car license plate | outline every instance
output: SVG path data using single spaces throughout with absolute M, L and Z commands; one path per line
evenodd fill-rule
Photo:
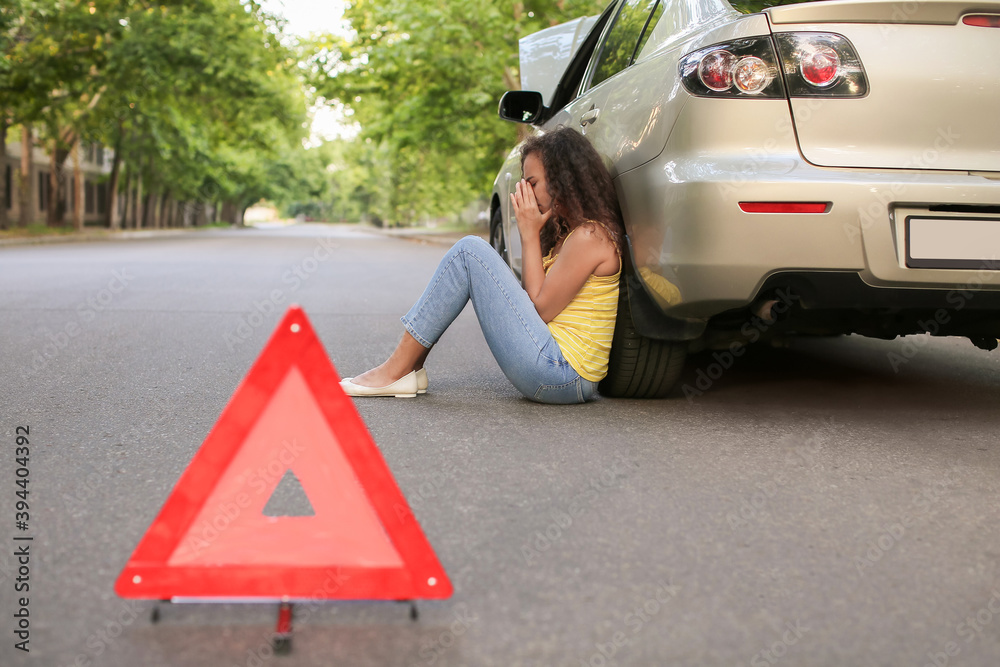
M 1000 270 L 1000 218 L 968 218 L 964 217 L 940 218 L 908 216 L 906 220 L 906 266 L 913 268 L 963 269 L 977 269 Z

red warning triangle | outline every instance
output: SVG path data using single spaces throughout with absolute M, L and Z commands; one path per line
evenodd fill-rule
M 124 598 L 165 599 L 175 598 L 382 599 L 446 598 L 453 588 L 356 409 L 340 387 L 340 380 L 302 309 L 292 305 L 201 446 L 116 581 L 115 591 Z M 314 510 L 313 516 L 265 516 L 262 511 L 288 470 L 294 473 Z

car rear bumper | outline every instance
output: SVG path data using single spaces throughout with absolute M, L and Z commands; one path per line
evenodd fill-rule
M 950 290 L 1000 291 L 1000 248 L 984 250 L 984 261 L 962 269 L 908 267 L 906 218 L 916 216 L 981 219 L 1000 224 L 1000 180 L 962 172 L 822 168 L 806 163 L 792 146 L 782 146 L 756 159 L 742 152 L 735 155 L 673 152 L 669 148 L 655 161 L 619 176 L 618 184 L 637 269 L 649 293 L 667 315 L 682 318 L 708 318 L 725 311 L 750 305 L 772 276 L 797 272 L 852 274 L 873 292 L 866 298 L 884 308 L 904 303 L 909 289 L 944 299 Z M 745 213 L 739 202 L 828 202 L 825 213 Z M 819 290 L 817 298 L 833 298 L 837 295 Z

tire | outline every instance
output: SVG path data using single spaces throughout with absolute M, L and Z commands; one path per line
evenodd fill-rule
M 610 354 L 608 375 L 599 383 L 599 392 L 604 396 L 615 398 L 647 398 L 658 399 L 667 397 L 678 381 L 682 372 L 687 351 L 687 343 L 645 338 L 637 333 L 631 315 L 627 281 L 623 278 L 621 282 L 617 317 Z
M 502 218 L 500 207 L 497 207 L 492 214 L 490 226 L 490 233 L 489 237 L 491 246 L 495 249 L 504 261 L 509 264 L 509 259 L 507 255 L 506 241 L 503 229 Z

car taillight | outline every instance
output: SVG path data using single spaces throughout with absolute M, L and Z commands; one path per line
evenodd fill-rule
M 829 47 L 820 47 L 803 55 L 799 68 L 804 80 L 808 83 L 818 88 L 824 88 L 833 84 L 841 74 L 840 67 L 840 59 L 836 51 Z
M 782 98 L 784 94 L 774 49 L 769 37 L 762 36 L 736 40 L 703 48 L 684 56 L 678 64 L 682 81 L 689 92 L 698 96 L 718 97 Z
M 868 85 L 864 70 L 853 46 L 846 37 L 833 33 L 807 32 L 775 33 L 775 38 L 780 56 L 787 89 L 790 97 L 862 97 L 868 93 Z
M 733 74 L 732 69 L 737 60 L 735 56 L 727 51 L 721 49 L 709 53 L 698 62 L 698 76 L 701 82 L 709 89 L 718 92 L 729 90 L 733 83 Z
M 996 14 L 977 14 L 973 15 L 967 15 L 962 18 L 963 24 L 978 27 L 995 27 L 1000 28 L 1000 15 Z
M 753 56 L 747 56 L 738 61 L 733 69 L 733 81 L 735 86 L 744 93 L 755 94 L 763 90 L 770 82 L 773 76 L 768 65 L 760 58 Z

